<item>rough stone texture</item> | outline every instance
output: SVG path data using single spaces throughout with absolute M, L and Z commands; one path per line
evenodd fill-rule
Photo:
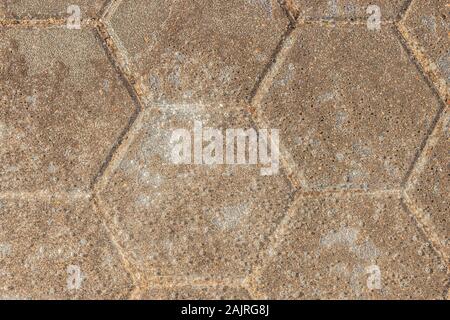
M 54 199 L 46 201 L 32 199 L 28 200 L 10 200 L 0 199 L 0 278 L 0 299 L 100 299 L 125 298 L 132 287 L 131 279 L 124 269 L 117 253 L 110 242 L 109 237 L 101 223 L 86 201 L 82 202 L 64 202 Z M 77 266 L 81 272 L 82 278 L 81 285 L 77 288 L 71 276 L 74 271 L 70 266 Z
M 69 30 L 62 28 L 40 30 L 0 29 L 0 93 L 0 191 L 30 191 L 46 189 L 58 191 L 86 189 L 99 171 L 111 148 L 125 127 L 135 107 L 125 87 L 105 54 L 100 42 L 90 30 Z
M 110 1 L 103 19 L 97 19 L 106 1 L 77 0 L 85 20 L 80 31 L 65 28 L 68 0 L 0 0 L 0 299 L 246 299 L 250 298 L 321 299 L 449 299 L 449 187 L 448 84 L 448 5 L 442 0 L 395 0 L 391 1 L 341 0 L 136 0 Z M 256 128 L 280 129 L 282 163 L 278 175 L 261 176 L 262 165 L 175 165 L 169 161 L 171 130 L 183 128 L 192 132 L 194 121 L 203 121 L 203 126 L 221 129 Z M 368 4 L 380 5 L 383 24 L 380 31 L 367 30 Z M 81 284 L 75 280 L 78 271 L 82 273 Z
M 443 118 L 442 125 L 438 127 L 438 132 L 437 136 L 432 138 L 437 140 L 435 145 L 425 152 L 429 158 L 421 173 L 415 180 L 415 182 L 410 192 L 417 208 L 422 211 L 425 221 L 433 227 L 437 231 L 442 247 L 446 249 L 447 256 L 450 256 L 450 202 L 449 202 L 450 188 L 450 112 L 447 111 Z
M 418 47 L 418 49 L 429 61 L 427 67 L 432 71 L 437 72 L 440 79 L 447 88 L 447 93 L 450 97 L 450 4 L 445 0 L 415 0 L 412 3 L 403 22 L 408 32 L 412 35 L 412 39 Z
M 371 0 L 290 0 L 298 10 L 300 18 L 313 19 L 347 19 L 349 20 L 363 18 L 367 18 L 371 15 L 367 13 L 367 8 L 371 5 L 378 5 L 381 11 L 382 19 L 393 19 L 397 18 L 404 8 L 408 0 L 379 0 L 375 1 Z
M 187 1 L 175 0 L 171 1 L 159 0 L 150 2 L 143 0 L 124 0 L 111 20 L 111 24 L 123 48 L 127 51 L 129 60 L 139 77 L 148 89 L 151 99 L 160 103 L 210 103 L 231 102 L 248 98 L 258 79 L 269 62 L 288 24 L 288 20 L 281 9 L 274 0 L 203 0 Z
M 284 175 L 262 176 L 258 167 L 251 165 L 200 165 L 173 165 L 170 156 L 170 142 L 172 130 L 182 128 L 192 132 L 194 120 L 202 121 L 204 127 L 219 128 L 250 128 L 249 120 L 243 117 L 244 110 L 223 108 L 218 110 L 209 106 L 191 105 L 168 109 L 149 109 L 144 117 L 142 127 L 102 195 L 111 210 L 111 219 L 120 232 L 120 242 L 143 273 L 152 276 L 226 277 L 233 278 L 245 276 L 257 259 L 259 252 L 287 210 L 292 190 Z
M 384 189 L 398 186 L 404 178 L 440 106 L 439 102 L 409 58 L 390 26 L 386 26 L 379 32 L 368 31 L 365 26 L 342 26 L 338 28 L 313 25 L 306 25 L 301 27 L 295 42 L 284 63 L 259 107 L 258 111 L 269 127 L 281 128 L 281 139 L 302 172 L 308 186 L 313 189 L 342 188 Z
M 67 12 L 70 5 L 79 5 L 82 19 L 86 17 L 95 17 L 101 9 L 106 0 L 0 0 L 0 18 L 16 19 L 25 18 L 43 19 L 48 18 L 62 18 L 70 16 Z
M 260 276 L 255 283 L 264 296 L 275 299 L 445 299 L 446 267 L 440 260 L 410 216 L 404 211 L 399 199 L 393 197 L 375 198 L 368 196 L 353 195 L 341 198 L 334 196 L 303 199 L 278 238 L 278 244 L 269 254 Z M 381 272 L 381 287 L 374 280 L 377 269 Z
M 245 289 L 232 288 L 224 286 L 193 286 L 187 285 L 185 286 L 162 288 L 153 288 L 148 290 L 141 298 L 147 300 L 242 300 L 242 299 L 246 300 L 251 299 Z

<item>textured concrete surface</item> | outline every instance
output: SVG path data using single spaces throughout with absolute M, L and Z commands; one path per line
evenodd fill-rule
M 0 115 L 1 140 L 0 145 L 1 191 L 31 191 L 43 189 L 57 191 L 74 191 L 87 189 L 110 152 L 112 146 L 126 126 L 135 108 L 132 100 L 117 73 L 109 62 L 100 42 L 92 30 L 82 30 L 73 32 L 64 28 L 39 30 L 10 29 L 6 28 L 0 30 L 1 43 L 0 50 L 2 57 L 0 73 L 1 106 Z
M 447 109 L 431 138 L 425 150 L 425 155 L 430 159 L 427 162 L 423 161 L 418 164 L 418 169 L 408 192 L 411 196 L 411 198 L 418 210 L 432 230 L 436 231 L 436 239 L 445 249 L 447 255 L 450 254 L 450 234 L 449 230 L 450 220 L 450 209 L 449 197 L 450 191 L 449 174 L 450 164 L 449 160 L 450 150 L 450 115 Z
M 208 286 L 202 287 L 187 285 L 185 286 L 158 288 L 153 288 L 144 293 L 140 298 L 148 300 L 240 300 L 242 299 L 247 300 L 251 298 L 244 289 L 233 288 L 221 286 Z
M 287 18 L 275 0 L 252 0 L 168 1 L 162 0 L 156 1 L 130 0 L 122 2 L 111 19 L 111 25 L 116 35 L 116 39 L 126 51 L 132 68 L 137 72 L 138 78 L 146 88 L 151 99 L 160 103 L 200 102 L 207 103 L 222 103 L 239 101 L 248 98 L 266 66 L 271 61 L 272 55 L 280 41 L 288 23 Z
M 360 195 L 351 195 L 344 197 L 322 197 L 302 199 L 288 221 L 278 230 L 276 246 L 270 250 L 260 275 L 256 277 L 255 285 L 265 298 L 278 299 L 298 298 L 313 299 L 346 299 L 350 298 L 367 299 L 438 299 L 445 293 L 446 267 L 432 249 L 421 231 L 412 223 L 412 219 L 401 205 L 401 201 L 395 197 L 389 196 L 383 198 Z M 373 272 L 380 272 L 382 287 L 374 290 L 367 284 Z
M 67 0 L 8 0 L 0 0 L 0 17 L 11 19 L 23 18 L 28 19 L 62 18 L 67 16 L 68 7 L 71 5 L 78 5 L 80 9 L 81 18 L 96 17 L 107 0 L 79 0 L 75 1 Z
M 132 289 L 131 277 L 123 267 L 117 251 L 112 244 L 104 226 L 87 201 L 67 201 L 56 199 L 45 201 L 33 199 L 30 195 L 29 199 L 1 200 L 0 239 L 0 296 L 4 299 L 76 299 L 125 298 Z M 71 276 L 77 269 L 81 273 L 79 285 Z
M 335 27 L 308 25 L 295 33 L 292 46 L 265 96 L 261 100 L 261 105 L 258 111 L 262 119 L 269 127 L 280 128 L 282 140 L 298 167 L 299 179 L 304 178 L 305 184 L 314 189 L 345 188 L 371 188 L 381 189 L 399 186 L 406 174 L 440 107 L 440 102 L 410 59 L 391 26 L 385 26 L 380 32 L 369 32 L 364 25 Z
M 449 194 L 449 5 L 444 1 L 407 0 L 403 1 L 203 0 L 18 1 L 0 0 L 0 299 L 449 299 Z M 280 129 L 280 169 L 277 175 L 262 176 L 260 164 L 175 165 L 171 160 L 171 133 L 178 128 L 192 131 L 194 123 L 201 121 L 205 128 Z M 79 4 L 83 21 L 80 31 L 66 28 L 67 5 Z M 368 28 L 369 4 L 379 5 L 382 18 L 379 31 Z
M 122 230 L 119 240 L 143 274 L 151 276 L 188 275 L 202 277 L 242 277 L 249 273 L 265 243 L 287 210 L 293 190 L 283 173 L 269 178 L 260 176 L 258 166 L 231 166 L 221 165 L 211 166 L 185 165 L 175 166 L 167 165 L 170 161 L 170 144 L 171 130 L 178 128 L 191 128 L 194 120 L 202 120 L 205 127 L 220 128 L 248 128 L 249 124 L 242 109 L 229 109 L 223 107 L 219 110 L 199 105 L 189 107 L 185 106 L 167 111 L 159 109 L 148 109 L 145 113 L 134 140 L 100 196 L 111 210 L 111 218 L 113 225 Z
M 414 0 L 407 12 L 403 23 L 407 36 L 411 43 L 412 48 L 416 51 L 418 56 L 423 56 L 423 60 L 426 61 L 425 68 L 436 75 L 436 82 L 440 89 L 448 95 L 450 83 L 450 21 L 450 4 L 444 0 L 424 0 L 422 1 Z
M 367 9 L 369 5 L 376 5 L 380 7 L 383 16 L 387 19 L 395 19 L 402 11 L 408 3 L 408 0 L 382 0 L 378 1 L 364 0 L 286 0 L 285 2 L 289 3 L 296 13 L 297 12 L 302 18 L 311 19 L 320 19 L 333 20 L 347 19 L 351 20 L 364 19 L 368 16 Z

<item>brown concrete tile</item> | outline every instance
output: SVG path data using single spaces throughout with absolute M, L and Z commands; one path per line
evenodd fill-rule
M 417 50 L 429 60 L 426 64 L 426 68 L 437 74 L 442 83 L 442 87 L 446 87 L 446 93 L 450 95 L 450 3 L 446 0 L 422 0 L 418 1 L 413 1 L 408 11 L 403 23 L 411 37 L 413 44 L 418 46 Z
M 46 201 L 30 199 L 26 200 L 10 200 L 0 199 L 0 299 L 98 299 L 125 298 L 133 287 L 130 278 L 122 266 L 118 254 L 112 245 L 104 228 L 86 201 L 64 203 L 57 200 Z M 80 282 L 75 278 L 81 273 Z
M 41 19 L 52 18 L 62 18 L 70 16 L 67 12 L 70 5 L 79 5 L 81 13 L 81 18 L 90 17 L 95 17 L 101 9 L 106 0 L 78 0 L 74 1 L 68 0 L 22 0 L 18 1 L 14 0 L 0 0 L 0 18 L 16 19 L 29 18 Z
M 181 276 L 223 278 L 239 278 L 246 274 L 257 259 L 258 253 L 285 213 L 290 202 L 292 190 L 282 171 L 278 175 L 261 176 L 259 167 L 254 165 L 174 165 L 170 158 L 170 140 L 172 130 L 182 128 L 192 131 L 194 120 L 203 121 L 203 127 L 222 128 L 252 128 L 242 109 L 218 108 L 201 105 L 190 105 L 167 109 L 148 109 L 135 139 L 106 188 L 101 194 L 111 211 L 111 220 L 118 230 L 119 240 L 141 272 L 149 276 Z
M 450 203 L 449 199 L 450 191 L 450 181 L 449 177 L 450 163 L 450 113 L 448 110 L 443 119 L 442 124 L 439 125 L 437 135 L 432 137 L 433 142 L 433 146 L 425 151 L 428 160 L 424 166 L 420 174 L 414 179 L 414 183 L 409 192 L 417 209 L 421 211 L 427 225 L 431 225 L 433 229 L 437 231 L 442 248 L 446 250 L 447 256 L 450 256 Z M 417 167 L 421 168 L 421 164 Z
M 291 0 L 298 10 L 300 18 L 313 19 L 354 19 L 367 18 L 371 15 L 367 13 L 367 8 L 371 5 L 379 5 L 381 12 L 381 16 L 383 20 L 391 20 L 396 18 L 400 14 L 407 4 L 408 0 L 379 0 L 375 1 L 371 0 Z
M 446 268 L 425 237 L 416 226 L 411 216 L 405 212 L 399 199 L 392 197 L 381 198 L 364 195 L 352 195 L 343 197 L 325 196 L 302 199 L 290 220 L 278 235 L 278 242 L 275 248 L 269 252 L 269 257 L 254 285 L 264 296 L 275 299 L 441 299 L 445 297 L 447 276 Z
M 289 151 L 308 185 L 313 189 L 336 188 L 372 188 L 381 189 L 398 187 L 405 176 L 439 108 L 439 101 L 410 60 L 390 26 L 384 26 L 380 32 L 369 31 L 365 26 L 341 26 L 337 28 L 315 25 L 303 25 L 296 35 L 296 39 L 283 64 L 257 110 L 260 117 L 271 127 L 280 129 L 281 140 Z
M 231 102 L 248 98 L 253 88 L 269 62 L 288 25 L 288 19 L 275 0 L 228 0 L 164 1 L 124 0 L 110 22 L 121 45 L 128 53 L 129 62 L 136 72 L 140 80 L 148 90 L 150 99 L 162 103 L 192 103 L 196 102 L 209 103 Z
M 198 286 L 187 285 L 183 286 L 174 286 L 163 288 L 165 287 L 157 287 L 146 290 L 146 293 L 140 298 L 146 300 L 248 300 L 250 298 L 246 290 L 241 288 L 235 288 L 224 286 Z
M 121 132 L 126 127 L 135 107 L 122 82 L 108 60 L 100 43 L 91 30 L 69 30 L 65 28 L 34 30 L 2 28 L 0 32 L 0 54 L 3 58 L 0 63 L 0 191 L 29 191 L 45 189 L 58 190 L 73 190 L 86 189 L 99 171 L 101 166 Z

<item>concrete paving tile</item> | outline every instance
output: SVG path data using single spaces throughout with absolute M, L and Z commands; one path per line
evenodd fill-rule
M 271 127 L 280 129 L 281 141 L 288 149 L 309 187 L 314 189 L 337 188 L 367 188 L 382 189 L 398 187 L 404 178 L 440 107 L 439 101 L 413 64 L 390 26 L 383 26 L 381 31 L 370 31 L 364 26 L 342 26 L 338 28 L 316 25 L 303 25 L 295 36 L 295 41 L 283 64 L 257 109 L 257 114 Z
M 441 245 L 446 251 L 447 256 L 450 256 L 450 203 L 449 199 L 450 191 L 450 181 L 449 177 L 450 163 L 450 113 L 448 109 L 443 118 L 442 124 L 438 128 L 438 135 L 432 139 L 437 140 L 434 146 L 426 151 L 428 160 L 419 176 L 415 179 L 414 184 L 409 192 L 418 210 L 420 210 L 425 219 L 426 223 L 431 225 L 437 232 Z
M 251 297 L 286 299 L 449 299 L 449 135 L 449 81 L 449 4 L 443 0 L 169 0 L 126 0 L 112 1 L 104 20 L 85 24 L 82 30 L 70 30 L 62 24 L 70 4 L 80 6 L 82 18 L 97 18 L 107 0 L 27 0 L 0 0 L 0 299 L 247 299 Z M 284 167 L 268 177 L 261 171 L 267 164 L 174 164 L 171 156 L 178 141 L 172 140 L 174 130 L 185 129 L 192 138 L 194 126 L 201 123 L 204 129 L 279 128 Z M 379 31 L 369 30 L 369 5 L 379 5 L 382 25 Z M 200 144 L 211 157 L 212 143 L 193 141 L 188 145 L 195 150 Z M 298 12 L 300 21 L 296 24 L 292 19 Z M 435 128 L 437 114 L 445 108 Z M 286 7 L 296 14 L 289 18 Z
M 264 296 L 274 299 L 444 299 L 446 292 L 447 270 L 425 237 L 416 226 L 411 216 L 405 212 L 399 199 L 392 197 L 381 198 L 364 195 L 352 195 L 343 197 L 323 196 L 302 199 L 290 220 L 278 235 L 278 243 L 269 253 L 269 258 L 264 262 L 265 266 L 254 284 Z
M 367 18 L 372 14 L 367 14 L 367 8 L 372 5 L 377 5 L 380 9 L 381 16 L 382 20 L 393 20 L 400 14 L 407 4 L 408 0 L 379 0 L 375 1 L 371 0 L 291 0 L 298 10 L 300 18 L 313 19 L 346 19 L 350 20 L 354 19 Z
M 425 56 L 429 61 L 426 67 L 432 71 L 437 73 L 442 87 L 446 87 L 446 91 L 450 96 L 450 4 L 445 0 L 422 0 L 420 1 L 413 1 L 408 11 L 403 23 L 406 27 L 407 31 L 412 35 L 412 40 L 418 47 L 419 52 Z
M 149 98 L 160 103 L 210 103 L 231 102 L 249 98 L 253 88 L 269 62 L 288 25 L 288 19 L 275 0 L 228 0 L 164 1 L 124 0 L 110 22 L 120 44 L 128 53 L 129 62 L 148 91 Z
M 189 105 L 168 109 L 148 109 L 134 141 L 101 195 L 111 212 L 111 225 L 116 225 L 119 241 L 141 272 L 149 276 L 183 276 L 217 278 L 238 278 L 248 273 L 252 265 L 257 261 L 258 253 L 287 210 L 293 190 L 281 170 L 278 175 L 261 176 L 260 165 L 176 165 L 171 162 L 171 141 L 172 130 L 181 128 L 192 131 L 194 121 L 203 121 L 203 128 L 252 128 L 242 109 L 221 107 L 223 109 L 202 105 Z
M 22 0 L 18 1 L 12 0 L 0 0 L 0 18 L 16 19 L 31 18 L 37 19 L 56 18 L 62 18 L 70 16 L 68 12 L 68 7 L 72 5 L 76 5 L 80 8 L 81 18 L 90 17 L 95 17 L 101 9 L 106 0 L 78 0 L 74 1 L 70 0 Z
M 132 287 L 131 279 L 123 268 L 117 252 L 112 245 L 104 228 L 87 202 L 78 201 L 65 203 L 57 200 L 45 201 L 32 199 L 22 200 L 10 200 L 0 199 L 0 299 L 108 299 L 126 298 Z
M 152 288 L 146 291 L 146 293 L 140 298 L 146 300 L 248 300 L 250 298 L 246 290 L 241 288 L 233 288 L 225 286 L 195 286 L 187 285 L 185 286 L 173 286 L 165 288 Z
M 121 80 L 107 58 L 101 45 L 91 30 L 70 30 L 63 28 L 37 30 L 14 29 L 2 28 L 0 32 L 0 93 L 0 191 L 31 191 L 44 189 L 60 191 L 85 190 L 94 178 L 121 132 L 126 126 L 135 106 Z

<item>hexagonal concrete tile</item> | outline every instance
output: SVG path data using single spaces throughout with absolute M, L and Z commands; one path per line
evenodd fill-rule
M 99 12 L 107 0 L 22 0 L 18 1 L 10 0 L 0 0 L 0 18 L 16 19 L 29 18 L 39 19 L 67 17 L 74 13 L 72 10 L 68 10 L 71 5 L 76 5 L 80 8 L 81 18 L 88 17 L 95 17 Z
M 154 288 L 149 289 L 141 298 L 145 300 L 249 300 L 250 298 L 246 290 L 241 288 L 233 288 L 225 286 L 203 286 L 187 285 L 185 286 L 177 286 Z
M 279 241 L 268 253 L 268 257 L 259 275 L 252 284 L 262 292 L 264 296 L 273 299 L 440 299 L 444 299 L 448 277 L 445 266 L 408 213 L 404 211 L 401 200 L 393 196 L 379 197 L 355 194 L 343 196 L 322 196 L 302 199 L 288 223 L 284 224 L 278 237 Z
M 97 174 L 122 130 L 126 129 L 130 117 L 135 110 L 135 106 L 122 81 L 110 63 L 99 41 L 92 30 L 70 30 L 63 28 L 32 30 L 3 28 L 0 32 L 0 53 L 3 58 L 0 63 L 0 191 L 31 191 L 44 189 L 60 191 L 83 190 L 87 188 Z
M 225 103 L 248 98 L 272 57 L 287 28 L 288 20 L 276 0 L 204 0 L 186 1 L 174 0 L 170 1 L 160 0 L 150 2 L 143 0 L 124 0 L 110 22 L 118 38 L 119 46 L 127 51 L 129 62 L 148 91 L 149 98 L 162 104 L 169 103 Z
M 432 227 L 436 232 L 442 247 L 446 250 L 447 256 L 450 256 L 450 203 L 449 199 L 450 191 L 450 180 L 449 176 L 450 168 L 450 111 L 447 110 L 438 127 L 438 131 L 436 136 L 431 138 L 431 147 L 425 151 L 428 160 L 423 166 L 419 175 L 415 177 L 411 188 L 408 192 L 411 196 L 417 209 L 421 211 L 426 223 Z
M 343 25 L 338 28 L 306 24 L 294 34 L 295 40 L 268 91 L 256 109 L 256 114 L 271 128 L 280 128 L 280 137 L 298 167 L 299 178 L 304 180 L 310 189 L 344 188 L 382 189 L 398 187 L 406 175 L 441 105 L 438 98 L 423 79 L 390 26 L 385 26 L 378 32 L 368 30 L 365 26 L 355 26 Z
M 148 109 L 135 135 L 134 141 L 101 195 L 103 200 L 111 210 L 111 228 L 117 230 L 119 241 L 141 272 L 148 276 L 190 276 L 194 278 L 238 278 L 248 273 L 260 250 L 267 242 L 267 237 L 273 232 L 289 205 L 293 190 L 282 172 L 269 176 L 261 176 L 261 165 L 217 165 L 173 164 L 171 155 L 176 149 L 172 135 L 174 129 L 185 129 L 192 133 L 194 121 L 201 121 L 205 127 L 222 129 L 251 128 L 250 121 L 246 118 L 244 110 L 227 108 L 219 109 L 205 105 L 190 105 L 169 109 Z M 204 154 L 215 153 L 208 149 L 211 143 L 203 142 Z M 194 145 L 201 145 L 196 139 Z
M 413 1 L 408 11 L 403 23 L 411 37 L 413 44 L 417 46 L 419 51 L 426 56 L 429 61 L 426 67 L 432 71 L 437 73 L 442 84 L 438 83 L 442 88 L 446 88 L 446 93 L 450 95 L 450 3 L 446 0 L 421 0 L 419 1 Z
M 390 20 L 397 18 L 403 10 L 405 10 L 409 0 L 379 0 L 375 1 L 371 0 L 290 0 L 298 10 L 300 18 L 313 19 L 348 19 L 350 20 L 363 18 L 367 18 L 375 12 L 373 11 L 368 12 L 369 6 L 376 5 L 380 8 L 381 20 L 387 19 Z
M 123 267 L 118 254 L 112 245 L 104 228 L 86 201 L 63 202 L 58 200 L 44 201 L 30 198 L 26 200 L 14 199 L 0 199 L 0 277 L 0 299 L 107 299 L 126 298 L 133 287 L 131 279 Z

